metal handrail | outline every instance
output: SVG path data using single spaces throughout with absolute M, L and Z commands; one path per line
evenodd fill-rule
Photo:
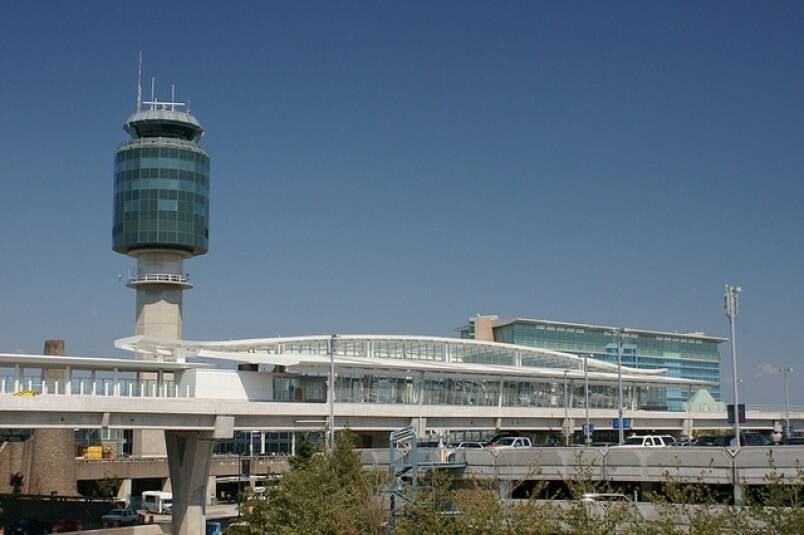
M 185 284 L 190 283 L 190 279 L 189 275 L 174 274 L 166 273 L 147 273 L 145 274 L 131 275 L 128 279 L 129 283 L 138 282 L 170 282 L 183 283 Z

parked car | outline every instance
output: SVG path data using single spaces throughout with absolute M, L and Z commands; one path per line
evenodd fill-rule
M 121 526 L 134 525 L 138 523 L 138 518 L 136 513 L 134 510 L 126 508 L 116 508 L 101 517 L 101 521 L 102 527 L 116 527 Z
M 695 446 L 705 446 L 724 447 L 735 446 L 735 440 L 734 435 L 704 435 L 699 437 L 694 443 Z M 760 433 L 752 432 L 745 432 L 740 434 L 740 441 L 742 446 L 766 446 L 771 444 L 770 438 Z
M 499 449 L 526 448 L 531 448 L 532 446 L 530 439 L 526 437 L 504 437 L 489 445 L 488 448 Z
M 52 525 L 51 532 L 54 533 L 61 533 L 79 531 L 83 530 L 83 525 L 80 521 L 73 519 L 63 519 L 56 522 Z
M 658 447 L 665 447 L 666 445 L 662 436 L 658 435 L 633 435 L 626 438 L 623 444 L 614 446 L 612 447 L 626 448 L 645 447 L 649 447 L 653 448 Z
M 666 446 L 675 446 L 677 442 L 677 440 L 672 435 L 666 434 L 662 434 L 664 435 L 657 435 L 662 438 Z
M 761 433 L 751 432 L 741 433 L 741 444 L 744 446 L 766 446 L 771 445 L 771 439 L 766 435 Z
M 721 435 L 701 435 L 692 443 L 696 446 L 725 447 L 729 446 L 732 440 L 733 440 L 733 436 Z
M 216 521 L 211 521 L 206 523 L 206 531 L 205 535 L 221 535 L 223 532 L 221 523 Z
M 605 448 L 616 446 L 619 444 L 617 442 L 605 441 L 598 441 L 596 442 L 592 442 L 592 447 L 607 447 Z
M 49 534 L 51 528 L 50 523 L 42 521 L 30 519 L 22 519 L 15 522 L 8 531 L 7 534 L 12 535 L 38 535 Z
M 675 441 L 674 443 L 670 444 L 671 446 L 680 447 L 688 447 L 694 445 L 693 441 L 687 440 L 683 440 L 679 441 Z
M 470 449 L 480 449 L 484 448 L 484 444 L 481 442 L 462 442 L 457 445 L 458 450 L 459 449 L 463 448 Z

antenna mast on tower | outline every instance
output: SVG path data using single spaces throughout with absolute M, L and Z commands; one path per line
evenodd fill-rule
M 139 54 L 139 58 L 137 80 L 137 92 L 136 111 L 139 112 L 141 111 L 142 97 L 142 87 L 141 83 L 142 71 L 142 51 L 140 50 Z

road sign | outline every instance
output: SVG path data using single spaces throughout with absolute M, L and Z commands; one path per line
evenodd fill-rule
M 734 414 L 734 404 L 727 404 L 727 413 L 728 423 L 733 425 L 735 423 Z M 745 404 L 740 403 L 738 408 L 739 422 L 744 424 L 746 421 L 745 408 Z
M 246 481 L 250 479 L 251 471 L 251 460 L 248 458 L 241 458 L 241 466 L 240 481 Z
M 623 429 L 631 429 L 631 418 L 623 418 Z M 612 419 L 612 425 L 613 429 L 619 429 L 619 418 L 616 418 Z
M 595 428 L 594 424 L 589 424 L 588 430 L 586 424 L 584 424 L 583 427 L 583 432 L 584 436 L 590 436 L 594 433 L 595 429 Z

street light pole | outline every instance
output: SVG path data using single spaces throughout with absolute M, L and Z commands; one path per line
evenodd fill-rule
M 586 446 L 589 447 L 591 444 L 590 417 L 589 408 L 589 394 L 588 371 L 588 356 L 586 353 L 584 356 L 584 386 L 585 400 L 584 404 L 585 410 L 586 426 L 585 435 L 586 433 L 585 442 Z
M 734 287 L 729 285 L 725 285 L 725 312 L 730 324 L 731 336 L 732 369 L 733 373 L 734 401 L 734 429 L 736 445 L 738 449 L 741 443 L 740 436 L 739 407 L 739 397 L 738 378 L 736 354 L 735 321 L 738 311 L 740 287 Z
M 789 373 L 794 370 L 791 368 L 783 368 L 784 379 L 785 399 L 785 410 L 786 426 L 785 435 L 788 439 L 791 435 L 790 409 L 789 402 L 789 388 L 788 377 Z
M 335 348 L 335 340 L 337 336 L 333 334 L 328 341 L 328 353 L 330 357 L 329 386 L 329 412 L 327 446 L 330 453 L 334 451 L 335 447 L 335 417 L 334 413 L 335 391 L 335 364 L 334 360 Z
M 737 365 L 736 354 L 735 321 L 738 310 L 739 295 L 741 292 L 741 288 L 728 285 L 725 285 L 724 305 L 725 312 L 730 324 L 731 338 L 731 347 L 733 375 L 734 399 L 734 422 L 735 448 L 739 450 L 741 443 L 739 413 L 739 395 Z M 737 476 L 736 464 L 733 459 L 734 468 L 733 479 L 734 484 L 733 489 L 734 505 L 743 505 L 744 501 L 741 487 L 738 481 Z
M 570 436 L 569 413 L 569 405 L 568 382 L 568 371 L 566 368 L 563 373 L 564 373 L 564 413 L 565 411 L 564 425 L 565 445 L 569 447 Z
M 624 444 L 624 429 L 623 406 L 624 401 L 623 398 L 622 362 L 623 354 L 623 329 L 619 327 L 616 331 L 618 339 L 617 340 L 617 353 L 618 387 L 618 437 L 618 442 L 620 445 Z

